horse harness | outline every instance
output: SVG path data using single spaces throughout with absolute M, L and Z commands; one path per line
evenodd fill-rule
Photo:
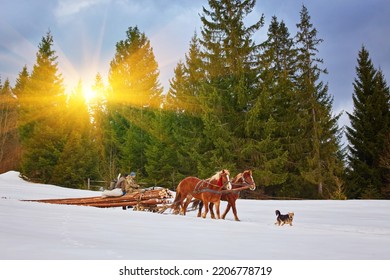
M 228 193 L 237 192 L 237 193 L 241 191 L 249 188 L 252 184 L 248 182 L 247 181 L 244 176 L 245 175 L 241 175 L 242 183 L 232 183 L 228 180 L 223 186 L 222 190 L 220 191 L 214 190 L 207 187 L 210 186 L 220 187 L 219 185 L 211 184 L 209 179 L 204 180 L 200 180 L 196 185 L 193 192 L 194 194 L 198 194 L 204 192 L 209 192 L 215 194 L 224 194 Z M 242 187 L 238 188 L 230 190 L 224 190 L 225 187 L 229 182 L 233 185 L 236 186 L 240 186 Z M 203 188 L 203 186 L 206 182 L 207 186 Z
M 241 180 L 240 179 L 244 182 L 240 183 L 231 183 L 233 187 L 234 186 L 240 186 L 240 187 L 230 190 L 223 190 L 222 189 L 221 194 L 236 193 L 238 193 L 243 190 L 249 189 L 253 184 L 248 182 L 247 181 L 244 176 L 243 173 L 240 178 L 237 180 Z M 252 180 L 253 182 L 253 177 Z
M 241 183 L 231 183 L 233 187 L 234 186 L 240 186 L 247 187 L 252 185 L 251 183 L 247 182 L 246 177 L 245 179 L 244 174 L 242 174 L 239 180 L 242 179 L 243 182 Z
M 222 194 L 222 192 L 208 188 L 208 186 L 220 187 L 220 185 L 212 184 L 210 183 L 211 179 L 208 179 L 204 180 L 200 180 L 196 185 L 193 192 L 195 194 L 199 194 L 203 192 L 209 192 L 215 194 Z M 226 188 L 224 187 L 231 181 L 227 181 L 226 183 L 222 185 L 222 188 Z M 205 186 L 204 188 L 204 184 L 208 184 Z

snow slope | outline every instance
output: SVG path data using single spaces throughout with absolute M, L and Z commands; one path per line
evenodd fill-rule
M 195 212 L 190 212 L 185 216 L 177 216 L 170 213 L 160 214 L 145 212 L 125 211 L 120 208 L 108 209 L 80 206 L 58 205 L 21 201 L 27 199 L 59 198 L 97 196 L 99 192 L 69 189 L 56 186 L 30 183 L 22 180 L 17 172 L 10 172 L 0 175 L 0 260 L 390 260 L 390 201 L 383 200 L 309 201 L 272 201 L 237 200 L 238 214 L 242 222 L 235 222 L 231 211 L 225 220 L 198 219 Z M 276 208 L 283 212 L 295 211 L 294 225 L 279 227 L 274 225 Z M 223 203 L 221 211 L 226 207 Z

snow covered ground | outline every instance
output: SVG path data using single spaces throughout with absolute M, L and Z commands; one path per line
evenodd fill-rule
M 185 216 L 177 216 L 170 213 L 162 214 L 124 210 L 120 208 L 106 209 L 80 206 L 57 205 L 20 201 L 26 199 L 59 198 L 97 196 L 99 192 L 63 188 L 55 186 L 29 183 L 22 180 L 17 172 L 10 172 L 0 175 L 0 239 L 1 244 L 0 259 L 9 260 L 75 259 L 79 260 L 134 259 L 158 259 L 225 260 L 236 259 L 294 260 L 390 260 L 390 201 L 382 200 L 314 201 L 271 201 L 237 200 L 238 214 L 242 222 L 235 222 L 231 212 L 225 220 L 217 220 L 197 218 L 194 211 Z M 282 212 L 295 211 L 294 226 L 274 226 L 276 208 Z
M 164 214 L 126 210 L 120 208 L 104 209 L 81 206 L 58 205 L 21 201 L 28 199 L 60 198 L 96 196 L 99 192 L 63 188 L 56 186 L 30 183 L 22 180 L 17 172 L 0 173 L 0 260 L 187 260 L 242 260 L 390 260 L 390 201 L 378 200 L 316 201 L 312 200 L 300 201 L 259 201 L 238 199 L 237 204 L 238 212 L 241 222 L 235 222 L 231 211 L 225 220 L 217 220 L 197 218 L 195 212 L 190 212 L 185 216 L 174 215 L 168 212 Z M 283 213 L 295 211 L 293 227 L 286 225 L 282 227 L 274 225 L 276 208 Z M 221 211 L 226 207 L 223 203 Z

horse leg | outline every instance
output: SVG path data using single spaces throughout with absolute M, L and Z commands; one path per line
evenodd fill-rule
M 210 202 L 209 205 L 210 214 L 212 219 L 215 219 L 215 215 L 213 209 L 214 203 Z
M 236 202 L 235 200 L 232 200 L 232 210 L 236 221 L 240 221 L 240 220 L 237 215 Z
M 184 199 L 183 197 L 180 204 L 181 210 L 181 215 L 185 215 L 185 213 L 183 213 L 183 210 L 185 205 L 188 200 L 188 194 Z
M 202 213 L 202 218 L 206 218 L 207 214 L 209 210 L 209 203 L 207 202 L 205 203 L 204 204 L 205 210 L 203 214 Z
M 180 214 L 181 215 L 183 215 L 183 208 L 185 199 L 184 198 L 180 198 L 180 201 L 177 202 L 176 205 L 177 203 L 176 208 L 176 212 Z
M 185 198 L 185 202 L 186 203 L 182 204 L 182 215 L 186 215 L 186 210 L 188 206 L 191 201 L 192 197 L 191 195 L 187 195 L 186 200 Z
M 199 204 L 198 208 L 199 206 L 197 217 L 201 217 L 201 214 L 203 206 L 203 202 L 204 201 L 200 200 Z
M 220 212 L 220 201 L 216 202 L 213 204 L 215 205 L 218 219 L 221 219 Z
M 225 218 L 227 214 L 230 210 L 231 206 L 230 201 L 228 201 L 227 206 L 222 216 L 222 219 L 226 219 Z

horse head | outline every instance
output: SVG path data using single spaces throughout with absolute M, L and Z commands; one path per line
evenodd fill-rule
M 254 190 L 256 189 L 256 185 L 252 175 L 252 171 L 250 170 L 245 170 L 242 174 L 242 176 L 241 177 L 244 184 L 249 186 L 250 187 L 249 189 L 253 191 Z
M 232 188 L 231 182 L 230 180 L 230 176 L 229 178 L 230 174 L 229 171 L 225 169 L 224 169 L 220 171 L 219 175 L 221 179 L 223 187 L 225 188 L 225 186 L 227 190 L 231 190 Z

